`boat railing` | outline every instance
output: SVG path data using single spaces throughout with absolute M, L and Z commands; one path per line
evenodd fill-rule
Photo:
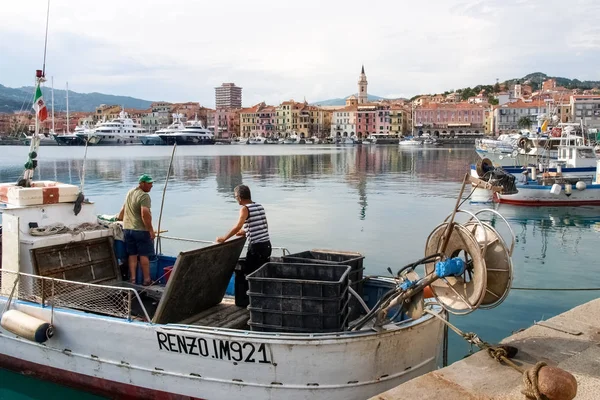
M 157 239 L 160 240 L 165 239 L 170 240 L 186 242 L 197 243 L 209 245 L 217 244 L 213 241 L 204 240 L 187 238 L 161 235 Z M 273 250 L 281 251 L 281 256 L 291 255 L 290 251 L 284 247 L 272 247 L 272 251 Z M 243 247 L 247 248 L 248 244 Z M 159 248 L 161 247 L 159 243 Z
M 131 321 L 133 316 L 141 312 L 146 321 L 151 321 L 137 290 L 132 288 L 72 281 L 0 269 L 2 284 L 0 288 L 0 295 L 14 299 L 36 303 L 44 307 L 59 307 L 73 309 L 122 318 Z M 132 314 L 132 307 L 139 308 L 136 312 Z

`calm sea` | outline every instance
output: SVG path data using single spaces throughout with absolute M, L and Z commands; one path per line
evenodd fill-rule
M 285 247 L 294 253 L 318 247 L 363 252 L 367 274 L 388 275 L 387 268 L 397 271 L 401 267 L 422 257 L 427 236 L 453 209 L 463 176 L 477 156 L 472 147 L 401 149 L 397 146 L 359 146 L 351 147 L 286 145 L 177 147 L 172 172 L 165 194 L 161 228 L 168 230 L 168 235 L 210 240 L 227 232 L 237 219 L 239 207 L 233 198 L 233 188 L 242 182 L 252 189 L 253 200 L 263 203 L 267 212 L 273 245 Z M 506 217 L 517 238 L 514 255 L 515 287 L 559 288 L 600 287 L 595 248 L 600 240 L 600 207 L 562 208 L 521 208 L 499 206 L 497 210 Z M 98 214 L 118 213 L 127 190 L 136 186 L 139 174 L 150 173 L 155 180 L 152 196 L 155 225 L 160 213 L 161 200 L 172 148 L 132 146 L 128 147 L 90 147 L 83 167 L 84 147 L 41 147 L 36 179 L 55 180 L 79 185 L 85 169 L 84 191 L 86 196 L 96 203 Z M 467 316 L 452 316 L 452 322 L 465 331 L 472 331 L 488 342 L 498 341 L 515 331 L 558 314 L 597 297 L 599 292 L 573 292 L 513 290 L 502 305 L 492 310 L 479 310 Z M 21 399 L 86 398 L 86 394 L 39 382 L 31 378 L 0 371 L 0 399 Z M 28 148 L 24 147 L 0 147 L 0 182 L 15 182 L 23 170 Z M 455 361 L 468 354 L 470 348 L 463 340 L 450 333 L 450 360 Z M 175 244 L 164 241 L 164 252 L 175 251 Z M 466 202 L 463 208 L 474 211 L 484 207 Z

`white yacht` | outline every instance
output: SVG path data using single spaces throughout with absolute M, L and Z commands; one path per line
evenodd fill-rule
M 76 135 L 86 141 L 89 139 L 89 144 L 113 145 L 132 144 L 140 144 L 140 136 L 147 134 L 146 130 L 142 128 L 140 124 L 133 121 L 123 109 L 119 115 L 119 117 L 107 122 L 98 123 L 93 131 L 88 133 L 83 132 Z
M 158 130 L 153 134 L 151 134 L 140 136 L 140 140 L 143 145 L 165 145 L 165 140 L 161 139 L 161 135 L 166 135 L 179 132 L 185 129 L 185 125 L 183 121 L 183 114 L 172 113 L 173 123 L 166 127 Z
M 160 137 L 166 144 L 171 145 L 175 143 L 178 145 L 211 145 L 215 144 L 214 134 L 208 129 L 204 127 L 201 121 L 194 120 L 188 122 L 183 129 L 175 132 L 160 134 Z

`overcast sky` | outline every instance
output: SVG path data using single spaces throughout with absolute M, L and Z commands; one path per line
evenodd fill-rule
M 51 0 L 46 76 L 54 76 L 55 87 L 63 88 L 67 80 L 71 90 L 84 93 L 95 92 L 174 102 L 195 101 L 214 108 L 214 87 L 229 81 L 243 88 L 243 102 L 246 107 L 262 101 L 272 104 L 291 99 L 313 102 L 355 93 L 360 67 L 364 64 L 369 84 L 368 93 L 386 97 L 411 97 L 416 94 L 432 93 L 519 77 L 538 71 L 554 76 L 600 81 L 600 60 L 600 0 L 545 0 L 458 1 L 452 0 L 394 1 L 312 0 L 296 1 L 238 0 L 200 1 L 108 0 Z M 2 1 L 0 8 L 0 84 L 16 87 L 32 84 L 34 71 L 42 66 L 46 9 L 46 0 Z

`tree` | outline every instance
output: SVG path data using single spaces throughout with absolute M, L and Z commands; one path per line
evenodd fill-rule
M 497 81 L 493 87 L 493 92 L 495 93 L 499 93 L 501 90 L 500 85 Z
M 519 119 L 517 123 L 518 127 L 522 129 L 528 129 L 530 128 L 532 123 L 529 117 L 525 116 Z

